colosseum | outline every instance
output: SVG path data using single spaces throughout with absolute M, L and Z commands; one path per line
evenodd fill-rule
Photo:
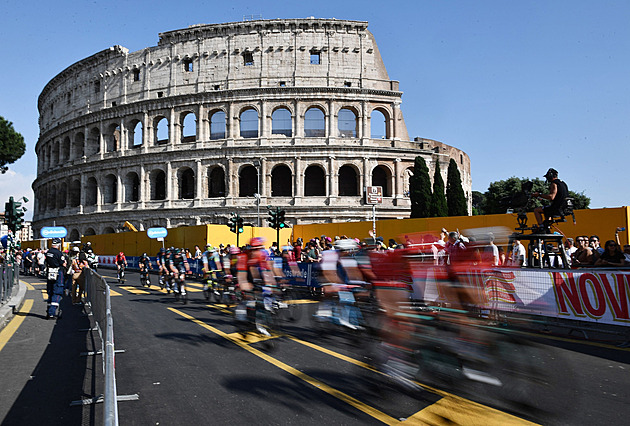
M 383 202 L 376 211 L 379 219 L 409 217 L 408 182 L 416 155 L 424 157 L 432 173 L 438 161 L 444 178 L 451 157 L 458 163 L 465 193 L 471 203 L 470 159 L 463 151 L 433 140 L 409 137 L 401 109 L 402 94 L 398 81 L 390 80 L 373 35 L 367 30 L 368 22 L 311 18 L 264 20 L 202 25 L 161 33 L 158 44 L 132 53 L 118 44 L 69 66 L 47 84 L 38 98 L 40 136 L 35 149 L 38 158 L 37 177 L 33 184 L 35 196 L 34 231 L 38 236 L 41 226 L 66 226 L 72 240 L 84 235 L 117 232 L 126 220 L 140 229 L 156 226 L 172 227 L 210 223 L 226 223 L 232 212 L 240 213 L 248 223 L 265 225 L 267 205 L 284 207 L 290 224 L 365 220 L 371 217 L 372 207 L 364 201 L 366 186 L 382 186 Z

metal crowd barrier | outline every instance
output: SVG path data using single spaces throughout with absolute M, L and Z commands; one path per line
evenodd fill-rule
M 19 279 L 19 265 L 16 263 L 12 265 L 4 263 L 0 265 L 0 305 L 4 304 L 11 298 L 14 286 L 18 285 Z
M 116 389 L 115 364 L 115 353 L 113 319 L 111 308 L 110 288 L 104 278 L 89 268 L 85 268 L 86 306 L 93 317 L 101 340 L 103 365 L 104 383 L 104 390 L 102 398 L 97 398 L 98 401 L 102 400 L 104 407 L 104 415 L 103 424 L 106 426 L 118 426 L 118 408 L 117 404 L 118 400 L 127 400 L 138 399 L 138 395 L 118 396 Z

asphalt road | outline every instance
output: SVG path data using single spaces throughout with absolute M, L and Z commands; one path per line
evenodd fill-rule
M 529 407 L 504 406 L 500 392 L 519 392 L 519 382 L 517 376 L 497 393 L 487 387 L 471 388 L 454 384 L 447 388 L 416 391 L 406 390 L 369 366 L 375 348 L 363 341 L 337 331 L 322 335 L 314 330 L 310 318 L 317 306 L 312 303 L 300 304 L 298 322 L 281 322 L 272 340 L 263 340 L 254 332 L 243 337 L 236 327 L 233 316 L 224 306 L 206 303 L 199 283 L 190 282 L 189 303 L 185 305 L 154 286 L 141 288 L 138 274 L 128 272 L 125 284 L 116 284 L 114 270 L 99 270 L 112 286 L 112 304 L 116 349 L 126 351 L 116 355 L 117 395 L 139 394 L 139 400 L 118 402 L 120 423 L 127 425 L 220 424 L 396 424 L 522 424 L 529 423 L 570 425 L 623 424 L 630 411 L 629 351 L 611 346 L 549 336 L 521 335 L 528 343 L 524 346 L 536 359 L 552 386 L 543 388 L 534 405 L 546 410 L 533 410 Z M 43 320 L 43 299 L 36 289 L 27 293 L 38 305 L 25 315 L 22 324 L 0 352 L 0 367 L 3 379 L 0 388 L 0 416 L 5 424 L 96 424 L 100 418 L 99 406 L 70 407 L 68 402 L 102 392 L 99 376 L 100 357 L 77 357 L 77 351 L 93 350 L 93 333 L 76 331 L 88 327 L 88 319 L 77 306 L 66 306 L 63 318 L 56 322 Z

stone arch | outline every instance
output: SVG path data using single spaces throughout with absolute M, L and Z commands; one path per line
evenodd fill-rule
M 48 204 L 48 210 L 55 210 L 56 208 L 56 201 L 57 189 L 56 185 L 53 184 L 49 186 L 47 195 L 48 197 L 47 206 Z
M 120 148 L 120 141 L 121 131 L 119 123 L 113 123 L 106 126 L 106 131 L 104 135 L 106 146 L 105 152 L 114 152 Z
M 376 108 L 372 110 L 370 118 L 370 139 L 388 139 L 391 137 L 390 132 L 390 127 L 389 112 L 382 108 Z
M 98 196 L 98 183 L 96 177 L 88 177 L 86 184 L 86 198 L 85 202 L 87 206 L 92 206 L 97 204 Z
M 258 175 L 257 170 L 254 166 L 250 165 L 245 165 L 240 169 L 239 174 L 239 197 L 255 196 L 253 195 L 258 192 Z
M 292 123 L 293 123 L 291 111 L 287 107 L 283 106 L 279 106 L 273 110 L 271 117 L 272 119 L 272 135 L 283 135 L 287 137 L 292 137 Z
M 326 120 L 325 111 L 318 106 L 310 106 L 306 111 L 304 115 L 304 127 L 305 137 L 326 137 Z
M 189 167 L 183 167 L 178 170 L 177 174 L 178 182 L 178 199 L 195 199 L 195 174 L 193 170 Z
M 59 187 L 57 195 L 57 209 L 62 209 L 66 208 L 67 204 L 67 195 L 68 191 L 67 188 L 67 184 L 64 182 L 62 182 Z
M 117 202 L 117 177 L 113 174 L 107 174 L 103 180 L 102 195 L 103 193 L 103 204 L 112 204 Z
M 37 197 L 38 199 L 38 211 L 43 212 L 45 212 L 47 208 L 47 195 L 44 188 L 42 188 L 38 193 Z
M 102 234 L 110 234 L 115 233 L 115 231 L 113 227 L 105 227 L 102 232 Z
M 87 227 L 89 228 L 86 228 L 83 235 L 85 236 L 89 236 L 96 235 L 95 229 L 91 227 Z
M 223 168 L 217 165 L 208 169 L 208 198 L 218 198 L 226 196 L 226 191 L 225 172 Z
M 226 113 L 222 110 L 218 109 L 210 112 L 209 116 L 210 130 L 210 139 L 213 140 L 225 139 L 226 135 Z
M 259 114 L 257 110 L 253 107 L 249 106 L 242 109 L 239 115 L 239 120 L 240 138 L 258 138 L 259 132 Z
M 339 169 L 338 176 L 338 190 L 339 196 L 357 196 L 360 194 L 359 189 L 359 173 L 357 169 L 354 165 L 344 165 Z
M 78 207 L 81 202 L 81 184 L 79 179 L 74 179 L 70 184 L 68 196 L 68 200 L 70 207 Z
M 94 127 L 89 130 L 87 145 L 87 149 L 86 156 L 94 155 L 100 152 L 100 130 L 96 127 Z
M 60 163 L 62 163 L 70 160 L 71 158 L 71 144 L 70 137 L 66 136 L 63 140 L 61 147 L 60 159 Z
M 128 123 L 127 128 L 128 140 L 127 144 L 128 148 L 137 148 L 143 145 L 143 135 L 144 131 L 142 121 L 138 119 L 133 119 Z
M 292 197 L 293 180 L 292 171 L 287 165 L 283 164 L 279 164 L 274 167 L 271 172 L 271 197 Z
M 391 197 L 392 191 L 392 172 L 387 166 L 383 165 L 377 165 L 372 171 L 372 176 L 371 180 L 372 182 L 372 186 L 381 186 L 383 191 L 383 197 Z
M 191 143 L 196 141 L 197 137 L 197 121 L 196 116 L 193 112 L 189 111 L 185 111 L 180 115 L 181 135 L 181 143 Z
M 69 241 L 74 242 L 74 241 L 78 241 L 80 240 L 80 236 L 79 231 L 75 228 L 74 228 L 70 231 L 69 236 Z
M 60 159 L 60 145 L 59 141 L 54 141 L 52 147 L 52 164 L 50 164 L 50 168 L 53 168 L 59 165 Z
M 165 116 L 157 116 L 153 122 L 153 126 L 155 130 L 154 141 L 154 145 L 160 145 L 167 144 L 170 138 L 168 120 Z
M 160 169 L 155 169 L 149 174 L 150 188 L 150 200 L 166 200 L 166 175 L 164 171 Z
M 325 170 L 319 165 L 310 165 L 305 169 L 304 178 L 304 196 L 326 196 L 326 181 Z
M 83 132 L 78 132 L 75 136 L 73 142 L 71 150 L 71 159 L 81 158 L 85 155 L 84 148 L 85 140 L 85 136 Z
M 140 180 L 138 174 L 135 172 L 130 172 L 126 174 L 124 181 L 124 202 L 138 202 L 140 199 Z
M 338 136 L 341 138 L 358 138 L 358 115 L 355 109 L 351 107 L 344 107 L 339 110 L 337 117 L 337 124 Z

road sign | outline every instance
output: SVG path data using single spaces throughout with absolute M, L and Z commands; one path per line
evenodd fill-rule
M 147 236 L 150 238 L 155 238 L 155 239 L 159 238 L 163 238 L 167 236 L 168 232 L 166 228 L 162 227 L 155 227 L 153 228 L 149 228 L 147 231 Z
M 369 204 L 381 204 L 382 202 L 383 193 L 382 188 L 381 186 L 368 186 L 366 190 L 366 203 Z
M 66 237 L 68 232 L 66 228 L 61 226 L 57 226 L 53 227 L 43 227 L 40 232 L 41 237 L 44 238 L 62 238 Z

